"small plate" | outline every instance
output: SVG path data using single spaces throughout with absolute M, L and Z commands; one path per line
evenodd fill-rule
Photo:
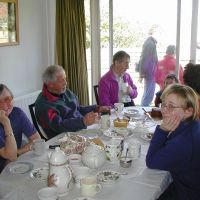
M 9 169 L 9 173 L 10 172 L 13 174 L 24 174 L 32 170 L 33 168 L 33 164 L 28 162 L 17 162 L 10 165 L 8 169 Z
M 146 133 L 148 134 L 141 135 L 141 138 L 145 140 L 146 141 L 151 141 L 153 137 L 153 133 Z
M 138 121 L 129 123 L 135 128 L 150 128 L 155 126 L 159 124 L 154 121 L 148 119 L 144 121 Z
M 75 133 L 82 136 L 83 136 L 90 139 L 98 137 L 101 137 L 103 134 L 102 130 L 98 129 L 84 129 Z M 74 135 L 74 132 L 73 133 Z
M 125 138 L 129 137 L 133 134 L 133 130 L 129 128 L 111 128 L 109 129 L 105 131 L 104 130 L 104 135 L 108 137 L 120 137 Z
M 88 197 L 78 197 L 74 199 L 72 200 L 95 200 L 95 199 Z
M 48 176 L 49 169 L 46 167 L 41 167 L 43 168 L 39 168 L 32 170 L 30 174 L 31 178 L 39 180 L 43 180 L 46 181 Z
M 118 172 L 114 171 L 101 171 L 103 172 L 99 172 L 97 175 L 97 180 L 101 183 L 112 184 L 119 180 L 120 176 L 120 174 Z
M 129 117 L 131 117 L 139 113 L 139 111 L 135 109 L 128 109 L 124 112 L 124 116 L 125 115 Z

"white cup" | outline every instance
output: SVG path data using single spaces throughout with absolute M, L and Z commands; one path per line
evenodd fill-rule
M 107 159 L 112 162 L 115 162 L 119 160 L 121 156 L 121 149 L 120 140 L 118 139 L 113 138 L 108 142 L 107 143 L 105 149 Z
M 110 116 L 108 115 L 102 115 L 101 118 L 101 128 L 104 129 L 108 129 L 110 126 Z
M 76 186 L 80 187 L 80 180 L 85 177 L 89 176 L 91 171 L 90 168 L 89 168 L 85 166 L 72 166 L 72 170 L 73 170 L 75 176 L 75 180 Z
M 35 155 L 40 156 L 44 154 L 45 150 L 45 140 L 43 139 L 37 139 L 33 141 L 33 145 L 32 148 L 33 146 L 33 151 Z
M 138 159 L 140 157 L 141 151 L 141 144 L 138 142 L 134 140 L 131 140 L 128 145 L 128 150 L 129 148 L 128 155 L 128 156 L 134 159 Z
M 87 197 L 94 197 L 101 189 L 101 185 L 99 184 L 97 184 L 96 176 L 89 176 L 82 178 L 80 181 L 81 195 Z
M 117 115 L 122 114 L 124 106 L 124 104 L 122 103 L 115 103 L 114 106 L 115 111 Z
M 46 187 L 41 189 L 40 189 L 37 194 L 37 195 L 39 199 L 40 200 L 57 200 L 58 198 L 58 192 L 56 188 L 54 187 Z
M 122 90 L 124 93 L 128 93 L 127 92 L 128 83 L 123 83 L 122 86 Z

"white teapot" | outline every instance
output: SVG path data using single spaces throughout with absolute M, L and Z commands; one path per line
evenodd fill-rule
M 100 167 L 103 166 L 106 160 L 105 149 L 100 146 L 93 144 L 89 144 L 91 145 L 87 146 L 82 154 L 82 162 L 87 166 L 90 168 L 95 169 Z
M 68 160 L 64 152 L 58 147 L 56 147 L 54 151 L 51 154 L 49 161 L 49 175 L 50 175 L 54 174 L 56 178 L 55 183 L 55 184 L 57 187 L 59 195 L 62 196 L 66 195 L 69 192 L 71 180 L 72 180 L 72 174 L 69 167 L 67 166 L 68 162 Z

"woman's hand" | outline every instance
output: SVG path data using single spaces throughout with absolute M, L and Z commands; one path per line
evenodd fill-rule
M 10 122 L 9 118 L 7 117 L 4 110 L 0 110 L 0 124 L 1 122 L 3 126 L 8 125 Z
M 173 114 L 173 112 L 168 118 L 164 118 L 162 124 L 161 123 L 160 128 L 166 131 L 171 132 L 175 130 L 179 125 L 182 119 L 182 117 L 177 113 Z
M 131 88 L 130 84 L 127 88 L 127 93 L 130 94 L 131 94 L 132 90 L 132 86 Z

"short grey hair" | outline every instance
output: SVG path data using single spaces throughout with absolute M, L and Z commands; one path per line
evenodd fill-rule
M 13 96 L 14 98 L 12 91 L 4 84 L 0 83 L 0 96 L 5 88 L 10 94 L 12 98 Z
M 169 45 L 166 50 L 166 54 L 170 55 L 174 55 L 175 53 L 176 48 L 175 45 Z
M 48 84 L 48 82 L 55 82 L 56 80 L 56 76 L 54 76 L 58 73 L 63 72 L 65 73 L 65 71 L 62 66 L 56 65 L 52 65 L 48 67 L 47 67 L 42 76 L 43 83 Z

